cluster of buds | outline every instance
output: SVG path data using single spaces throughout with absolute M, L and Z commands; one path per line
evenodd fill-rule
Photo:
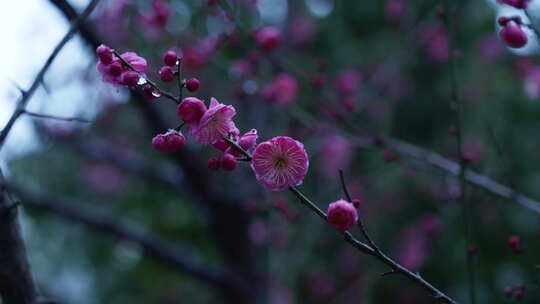
M 208 160 L 208 168 L 212 170 L 217 170 L 222 169 L 226 171 L 232 171 L 236 169 L 237 163 L 237 158 L 241 158 L 244 156 L 236 148 L 231 146 L 225 139 L 221 139 L 212 144 L 212 147 L 218 151 L 224 153 L 219 157 L 213 157 Z M 257 134 L 257 130 L 253 129 L 251 131 L 247 132 L 240 137 L 234 134 L 230 134 L 231 140 L 235 141 L 244 151 L 248 151 L 254 147 L 255 147 L 258 136 Z
M 179 69 L 181 60 L 176 52 L 172 50 L 168 50 L 163 54 L 163 58 L 164 66 L 160 67 L 159 74 L 161 81 L 166 82 L 172 82 L 175 78 L 180 76 L 179 73 Z M 196 92 L 200 86 L 200 81 L 196 78 L 190 78 L 182 81 L 182 86 L 186 88 L 189 92 Z
M 515 236 L 510 236 L 508 239 L 508 243 L 514 254 L 519 255 L 523 254 L 524 251 L 523 248 L 521 240 L 521 237 L 517 236 L 513 235 Z
M 523 300 L 524 296 L 525 286 L 523 285 L 518 285 L 514 286 L 509 286 L 505 287 L 505 295 L 509 298 L 513 298 L 518 301 L 519 301 Z
M 120 55 L 120 59 L 111 48 L 102 44 L 96 48 L 96 54 L 99 59 L 97 66 L 98 71 L 102 74 L 103 81 L 119 86 L 136 87 L 139 83 L 142 74 L 146 73 L 147 64 L 146 60 L 133 52 L 126 52 Z M 131 70 L 124 62 L 125 61 L 135 70 Z

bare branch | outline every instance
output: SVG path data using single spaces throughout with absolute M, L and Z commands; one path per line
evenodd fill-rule
M 66 44 L 75 34 L 79 29 L 79 28 L 101 0 L 92 0 L 80 15 L 72 24 L 68 32 L 61 40 L 54 49 L 47 59 L 45 63 L 36 76 L 30 87 L 22 96 L 17 105 L 17 107 L 4 128 L 0 133 L 0 149 L 2 148 L 6 138 L 18 118 L 25 112 L 25 108 L 28 102 L 36 90 L 42 82 L 45 74 L 54 60 Z
M 82 118 L 72 117 L 74 118 L 64 117 L 60 117 L 52 115 L 36 113 L 27 111 L 25 109 L 24 114 L 26 114 L 26 115 L 38 118 L 48 119 L 64 121 L 69 121 L 69 122 L 73 121 L 85 123 L 90 123 L 90 121 Z

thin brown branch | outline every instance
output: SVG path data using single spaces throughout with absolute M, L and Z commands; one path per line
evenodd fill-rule
M 363 218 L 361 214 L 359 214 L 358 219 L 358 225 L 359 229 L 366 240 L 376 253 L 380 253 L 380 251 L 378 247 L 371 238 L 367 231 L 363 222 Z M 340 178 L 343 190 L 349 202 L 352 203 L 352 198 L 350 195 L 346 184 L 344 175 L 343 170 L 339 170 Z
M 114 49 L 114 53 L 126 67 L 132 71 L 137 73 L 141 77 L 150 85 L 163 96 L 173 101 L 177 104 L 181 103 L 179 102 L 180 98 L 178 98 L 174 96 L 170 93 L 161 89 L 158 85 L 151 80 L 145 76 L 142 75 L 128 62 L 115 50 Z
M 448 304 L 456 304 L 457 302 L 452 299 L 441 291 L 425 280 L 420 274 L 412 272 L 389 257 L 377 248 L 369 236 L 363 225 L 361 225 L 361 230 L 371 246 L 358 240 L 348 231 L 342 233 L 346 241 L 354 247 L 363 253 L 374 257 L 390 267 L 393 272 L 403 275 L 419 285 L 429 292 L 438 302 Z M 289 191 L 293 193 L 300 201 L 303 204 L 310 209 L 316 214 L 325 222 L 327 222 L 327 214 L 322 210 L 296 187 L 290 187 Z M 224 139 L 239 152 L 246 156 L 247 159 L 252 159 L 252 155 L 247 151 L 243 149 L 232 140 L 228 138 Z M 341 179 L 345 192 L 350 201 L 350 196 L 345 184 L 342 171 L 340 170 Z M 361 221 L 359 217 L 359 224 Z

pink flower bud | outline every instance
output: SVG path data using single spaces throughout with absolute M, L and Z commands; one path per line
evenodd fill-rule
M 394 151 L 386 149 L 386 150 L 383 151 L 382 156 L 383 160 L 388 163 L 396 161 L 398 158 L 398 156 Z
M 341 232 L 344 232 L 350 229 L 355 225 L 358 220 L 358 215 L 354 205 L 342 199 L 337 201 L 330 204 L 327 211 L 327 218 L 328 222 L 332 227 Z
M 196 92 L 199 88 L 200 87 L 200 83 L 198 79 L 196 78 L 191 78 L 187 80 L 186 79 L 186 84 L 185 84 L 188 91 L 192 92 Z
M 114 62 L 108 66 L 107 73 L 108 74 L 115 77 L 121 75 L 124 69 L 123 68 L 120 62 Z
M 213 171 L 219 170 L 221 167 L 221 159 L 218 157 L 214 157 L 209 159 L 207 164 L 209 169 Z
M 229 143 L 224 140 L 225 139 L 220 139 L 212 144 L 212 147 L 219 151 L 224 152 L 230 147 Z
M 143 86 L 142 91 L 144 96 L 149 99 L 154 99 L 158 97 L 155 93 L 155 91 L 153 87 L 149 84 L 147 84 Z
M 102 44 L 101 45 L 97 47 L 96 52 L 97 56 L 102 63 L 107 65 L 112 63 L 113 61 L 113 53 L 111 49 L 109 47 Z
M 506 286 L 504 290 L 506 297 L 512 297 L 513 293 L 513 287 L 511 286 Z
M 164 153 L 172 153 L 177 151 L 185 146 L 185 138 L 181 132 L 172 129 L 167 132 L 168 133 L 156 135 L 152 140 L 152 146 L 157 150 Z
M 518 48 L 522 47 L 527 44 L 528 39 L 526 34 L 521 28 L 518 24 L 513 21 L 509 21 L 501 30 L 499 34 L 502 40 L 510 47 L 514 48 Z
M 281 40 L 281 33 L 277 28 L 270 26 L 259 29 L 255 33 L 255 38 L 257 42 L 259 47 L 264 51 L 270 52 L 277 48 L 280 44 Z
M 359 208 L 361 204 L 361 200 L 359 199 L 354 199 L 353 198 L 352 203 L 355 208 Z
M 262 96 L 266 101 L 284 105 L 294 102 L 297 97 L 299 89 L 298 83 L 296 79 L 290 75 L 285 73 L 281 73 L 274 78 L 271 83 L 266 86 L 261 92 Z
M 238 144 L 246 151 L 252 148 L 256 145 L 257 137 L 258 139 L 257 130 L 253 129 L 248 132 L 247 132 L 239 139 Z
M 170 82 L 174 80 L 175 76 L 173 69 L 169 66 L 163 66 L 159 71 L 159 75 L 161 80 L 164 82 Z
M 228 154 L 224 154 L 221 158 L 221 167 L 226 171 L 231 171 L 235 170 L 237 166 L 237 162 L 236 158 L 232 155 L 227 153 Z
M 139 80 L 139 76 L 136 72 L 130 71 L 126 71 L 121 74 L 121 82 L 125 85 L 129 87 L 133 87 L 137 86 Z
M 189 98 L 184 98 L 177 108 L 177 114 L 183 122 L 190 124 L 194 124 L 198 123 L 201 118 L 207 110 L 207 109 L 203 101 L 197 98 L 193 97 L 187 97 Z
M 178 58 L 177 54 L 175 51 L 169 50 L 170 51 L 166 51 L 163 56 L 163 61 L 165 65 L 170 66 L 172 67 L 176 65 Z
M 474 245 L 470 245 L 468 248 L 468 254 L 471 255 L 476 255 L 478 251 L 478 248 Z
M 518 236 L 513 235 L 508 238 L 508 244 L 512 247 L 519 246 L 521 242 L 521 238 Z
M 311 85 L 315 87 L 321 87 L 326 83 L 326 79 L 327 80 L 325 75 L 321 73 L 316 73 L 318 74 L 313 75 L 310 82 L 311 82 Z

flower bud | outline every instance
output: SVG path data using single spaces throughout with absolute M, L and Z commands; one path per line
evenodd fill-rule
M 200 87 L 200 83 L 198 79 L 196 78 L 191 78 L 187 80 L 186 79 L 186 84 L 185 84 L 188 91 L 192 92 L 196 92 L 199 88 Z
M 96 54 L 99 59 L 102 63 L 107 65 L 112 63 L 113 61 L 113 52 L 109 47 L 102 44 L 96 48 Z
M 150 99 L 154 99 L 158 97 L 155 93 L 155 91 L 153 87 L 149 84 L 145 84 L 142 89 L 143 94 L 146 98 Z
M 215 171 L 220 169 L 221 167 L 221 161 L 219 157 L 213 157 L 209 159 L 207 165 L 210 170 Z
M 169 66 L 163 66 L 159 71 L 159 75 L 161 80 L 164 82 L 170 82 L 174 80 L 175 76 L 173 69 Z
M 201 118 L 207 109 L 203 101 L 197 98 L 193 97 L 187 97 L 189 98 L 184 98 L 177 108 L 177 114 L 181 120 L 186 123 L 191 124 L 198 123 Z
M 164 153 L 171 153 L 175 152 L 179 150 L 185 146 L 185 138 L 180 131 L 172 130 L 172 129 L 167 132 L 168 133 L 156 135 L 152 140 L 152 146 L 157 150 Z
M 108 66 L 107 74 L 108 74 L 115 77 L 118 76 L 120 76 L 124 70 L 120 62 L 114 62 Z
M 121 74 L 121 82 L 125 85 L 129 87 L 133 87 L 137 86 L 140 77 L 136 72 L 130 71 L 126 71 Z
M 227 153 L 228 154 L 224 154 L 221 158 L 221 167 L 226 171 L 231 171 L 235 170 L 237 166 L 237 162 L 236 158 L 232 155 Z
M 270 52 L 277 48 L 281 42 L 281 33 L 277 28 L 270 26 L 257 30 L 255 34 L 255 38 L 257 42 L 259 47 L 264 51 Z
M 178 58 L 177 54 L 175 51 L 169 50 L 170 51 L 166 51 L 163 56 L 163 61 L 165 65 L 170 66 L 172 67 L 176 65 Z
M 528 43 L 528 39 L 526 34 L 517 23 L 513 21 L 509 21 L 501 30 L 499 34 L 502 40 L 510 47 L 514 48 L 518 48 L 522 47 Z
M 350 229 L 355 225 L 358 220 L 358 215 L 354 205 L 342 199 L 337 201 L 330 204 L 327 211 L 327 220 L 330 225 L 337 230 L 341 232 L 344 232 Z

